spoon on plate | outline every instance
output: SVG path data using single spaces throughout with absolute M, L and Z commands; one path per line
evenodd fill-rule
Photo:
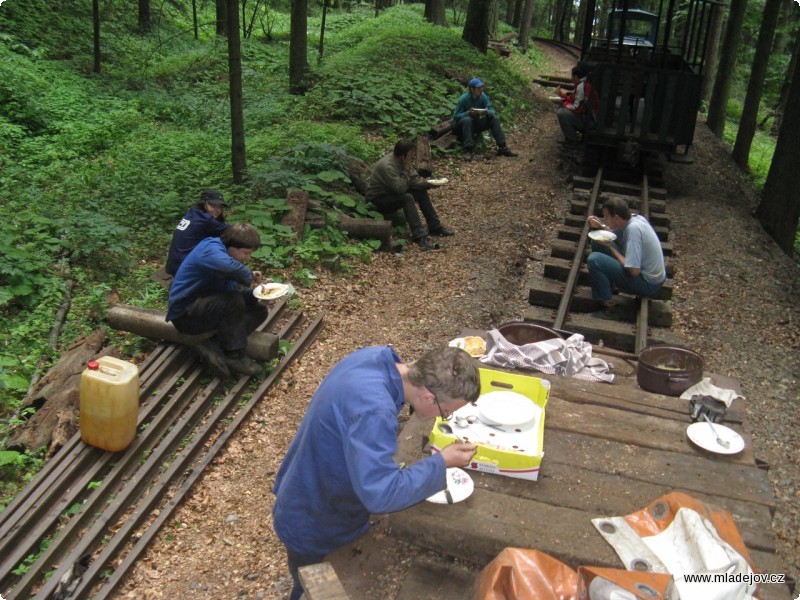
M 713 426 L 712 422 L 705 413 L 701 413 L 702 418 L 706 421 L 711 428 L 716 438 L 716 442 L 721 446 L 726 449 L 730 449 L 730 444 L 727 440 L 723 440 L 719 435 L 717 430 Z
M 474 415 L 470 415 L 465 417 L 455 416 L 456 424 L 461 427 L 467 427 L 472 424 L 479 423 L 488 427 L 496 429 L 500 431 L 506 432 L 506 430 L 499 426 L 488 423 L 482 420 L 478 417 Z

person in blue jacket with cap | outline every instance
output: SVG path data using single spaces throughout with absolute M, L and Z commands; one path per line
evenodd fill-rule
M 519 155 L 507 148 L 505 135 L 502 129 L 499 118 L 491 104 L 489 97 L 484 92 L 484 84 L 479 78 L 472 78 L 468 84 L 468 90 L 459 99 L 455 108 L 451 121 L 454 133 L 460 138 L 464 147 L 464 158 L 472 161 L 474 148 L 474 135 L 483 131 L 490 130 L 498 148 L 497 156 L 515 157 Z
M 222 193 L 216 190 L 203 190 L 200 195 L 200 201 L 189 209 L 175 228 L 168 254 L 165 270 L 168 274 L 174 276 L 182 262 L 199 242 L 208 237 L 219 237 L 230 226 L 224 221 L 223 210 L 228 206 L 224 201 Z
M 475 453 L 478 445 L 455 441 L 440 452 L 403 467 L 395 462 L 399 426 L 397 418 L 406 403 L 413 408 L 414 414 L 423 418 L 441 417 L 445 419 L 468 402 L 476 401 L 480 392 L 480 377 L 474 360 L 463 350 L 451 347 L 436 348 L 425 353 L 412 363 L 404 363 L 390 346 L 373 346 L 355 351 L 336 364 L 317 389 L 277 474 L 273 489 L 276 499 L 273 509 L 273 527 L 287 549 L 289 567 L 294 583 L 289 600 L 298 600 L 304 593 L 297 573 L 300 567 L 321 562 L 326 555 L 364 534 L 370 526 L 370 515 L 399 511 L 410 507 L 446 488 L 446 468 L 467 466 Z

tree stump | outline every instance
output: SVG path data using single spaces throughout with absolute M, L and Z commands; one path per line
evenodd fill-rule
M 281 218 L 281 224 L 290 228 L 294 231 L 297 239 L 301 239 L 306 213 L 308 208 L 309 198 L 308 192 L 301 190 L 289 190 L 287 196 L 287 203 L 290 207 L 290 211 Z
M 431 151 L 429 138 L 425 135 L 421 135 L 417 138 L 416 153 L 416 168 L 419 175 L 426 178 L 431 176 L 433 172 Z
M 104 330 L 97 330 L 90 335 L 77 342 L 68 348 L 57 362 L 34 387 L 28 397 L 23 403 L 22 408 L 33 407 L 38 410 L 24 424 L 16 430 L 9 440 L 8 447 L 14 449 L 35 451 L 43 447 L 48 447 L 47 455 L 51 456 L 78 431 L 79 395 L 80 377 L 87 363 L 101 356 L 118 356 L 114 348 L 103 348 L 106 338 Z

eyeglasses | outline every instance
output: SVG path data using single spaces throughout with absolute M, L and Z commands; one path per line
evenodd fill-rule
M 452 413 L 446 415 L 439 402 L 435 395 L 433 397 L 438 409 L 440 413 L 441 418 L 444 422 L 449 421 L 452 417 Z

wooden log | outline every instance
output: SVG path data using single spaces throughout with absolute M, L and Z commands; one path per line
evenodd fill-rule
M 431 176 L 433 172 L 431 151 L 430 144 L 430 138 L 426 135 L 421 135 L 417 138 L 416 153 L 416 168 L 419 175 L 426 178 Z
M 453 131 L 450 131 L 431 142 L 431 145 L 438 147 L 442 149 L 446 149 L 450 147 L 456 143 L 457 139 Z
M 143 308 L 120 304 L 112 304 L 107 315 L 107 323 L 114 329 L 131 332 L 144 337 L 178 343 L 191 346 L 211 337 L 212 333 L 196 335 L 186 335 L 179 332 L 172 323 L 165 321 L 165 313 L 157 310 Z M 246 355 L 258 361 L 269 361 L 277 356 L 278 348 L 278 337 L 270 333 L 254 331 L 248 337 L 248 344 L 245 350 Z
M 446 120 L 439 123 L 431 127 L 429 131 L 429 138 L 434 140 L 439 138 L 447 133 L 452 132 L 452 124 L 450 120 Z
M 331 564 L 327 562 L 300 567 L 298 572 L 306 600 L 349 600 L 349 597 L 337 576 Z
M 518 36 L 517 32 L 510 32 L 503 36 L 496 41 L 498 41 L 502 43 L 507 43 L 514 39 Z
M 281 224 L 292 229 L 299 240 L 302 237 L 303 227 L 305 220 L 305 216 L 308 209 L 309 201 L 309 197 L 308 192 L 301 190 L 289 190 L 287 196 L 287 203 L 290 207 L 289 212 L 282 217 Z
M 356 219 L 342 214 L 336 227 L 352 237 L 358 239 L 376 239 L 381 241 L 381 250 L 388 250 L 391 245 L 391 232 L 392 228 L 391 221 L 386 220 L 366 219 Z M 316 229 L 325 227 L 327 223 L 323 215 L 307 215 L 306 222 L 309 226 Z

